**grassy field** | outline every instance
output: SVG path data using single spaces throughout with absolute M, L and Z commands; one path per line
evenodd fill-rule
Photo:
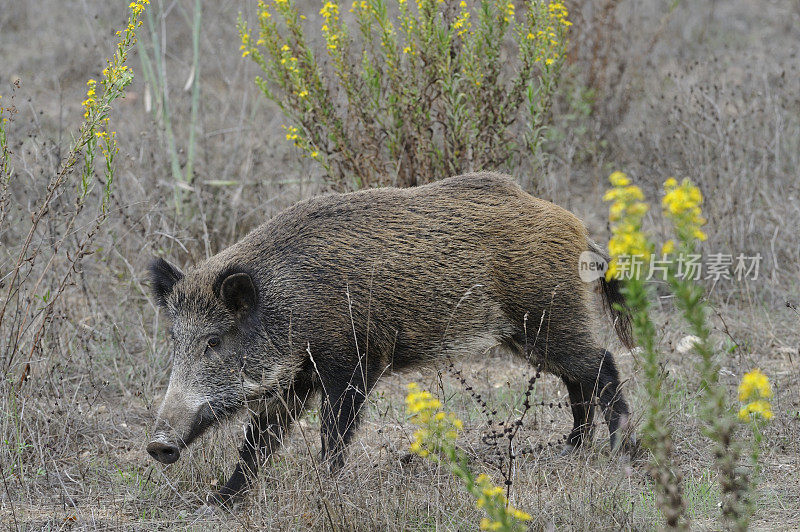
M 3 374 L 0 427 L 0 525 L 15 530 L 121 529 L 474 530 L 483 513 L 447 469 L 409 452 L 415 428 L 404 413 L 405 383 L 413 381 L 432 391 L 465 422 L 459 442 L 474 468 L 501 482 L 499 463 L 505 452 L 486 442 L 487 418 L 453 373 L 433 368 L 386 377 L 369 399 L 368 414 L 351 447 L 341 475 L 328 476 L 317 462 L 319 419 L 313 410 L 296 427 L 282 452 L 262 471 L 257 489 L 232 513 L 199 518 L 195 513 L 208 492 L 225 481 L 236 459 L 242 424 L 233 423 L 201 438 L 179 463 L 166 467 L 149 459 L 144 446 L 169 377 L 170 361 L 163 316 L 149 295 L 146 267 L 154 255 L 188 266 L 217 253 L 287 206 L 325 190 L 322 168 L 286 141 L 285 119 L 253 83 L 258 68 L 241 57 L 236 17 L 255 18 L 256 1 L 195 2 L 153 0 L 129 60 L 135 78 L 110 115 L 119 150 L 107 217 L 84 250 L 80 243 L 99 218 L 95 208 L 75 209 L 75 184 L 65 185 L 34 232 L 18 285 L 9 279 L 35 213 L 82 119 L 87 79 L 99 77 L 125 23 L 128 2 L 40 1 L 7 3 L 0 11 L 0 106 L 16 110 L 7 126 L 13 173 L 0 219 L 0 299 L 15 285 L 12 309 L 35 309 L 0 316 L 0 361 Z M 800 1 L 670 2 L 625 0 L 567 2 L 574 24 L 565 75 L 554 100 L 540 163 L 496 168 L 517 176 L 523 187 L 578 214 L 598 242 L 609 241 L 608 206 L 601 200 L 610 172 L 623 169 L 655 203 L 664 179 L 690 177 L 703 190 L 708 225 L 704 253 L 762 255 L 758 279 L 707 282 L 713 343 L 732 406 L 742 374 L 757 367 L 772 381 L 774 418 L 764 429 L 753 529 L 794 530 L 800 526 L 800 314 L 800 167 Z M 515 464 L 510 500 L 532 515 L 532 530 L 649 530 L 661 526 L 652 481 L 642 463 L 620 461 L 608 453 L 606 426 L 598 424 L 593 445 L 570 457 L 559 457 L 561 439 L 572 428 L 565 387 L 549 376 L 535 385 L 536 402 L 514 443 L 524 454 Z M 688 332 L 666 287 L 658 287 L 653 305 L 675 445 L 673 466 L 681 473 L 692 529 L 719 530 L 720 483 L 700 416 L 700 382 L 694 354 L 680 344 Z M 463 378 L 505 419 L 520 413 L 523 392 L 532 372 L 503 351 L 493 351 L 460 363 Z M 646 400 L 640 356 L 619 346 L 609 325 L 600 334 L 617 355 L 636 424 L 641 423 Z M 669 225 L 655 213 L 644 220 L 649 231 L 663 237 Z M 319 4 L 299 2 L 313 27 L 320 26 Z M 99 182 L 89 197 L 98 202 L 103 190 Z M 746 441 L 750 432 L 742 426 L 736 435 Z M 48 304 L 64 279 L 56 304 Z

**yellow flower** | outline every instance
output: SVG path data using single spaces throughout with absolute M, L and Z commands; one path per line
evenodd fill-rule
M 675 249 L 675 245 L 673 240 L 671 239 L 665 242 L 662 247 L 661 251 L 663 255 L 667 255 L 673 253 Z
M 483 494 L 488 497 L 494 497 L 498 495 L 502 495 L 503 491 L 503 488 L 498 486 L 491 486 L 493 487 L 484 488 L 483 490 Z
M 407 410 L 411 416 L 411 421 L 420 428 L 413 433 L 413 441 L 410 446 L 410 451 L 422 457 L 436 456 L 438 460 L 451 460 L 455 447 L 454 443 L 463 425 L 454 413 L 441 412 L 441 402 L 429 392 L 421 389 L 416 383 L 408 383 L 405 401 Z M 472 484 L 468 484 L 469 489 L 475 498 L 477 507 L 483 509 L 489 515 L 480 522 L 481 530 L 500 530 L 513 519 L 520 521 L 530 520 L 530 515 L 509 505 L 503 487 L 495 486 L 486 474 L 480 474 Z
M 755 418 L 762 418 L 767 421 L 771 420 L 774 416 L 769 402 L 765 400 L 756 400 L 748 404 L 739 410 L 738 416 L 740 420 L 745 421 Z
M 624 172 L 616 171 L 609 176 L 609 180 L 611 184 L 615 187 L 621 187 L 630 185 L 630 181 Z
M 515 518 L 519 520 L 524 521 L 531 520 L 531 515 L 523 511 L 517 509 L 511 508 L 510 507 L 510 511 Z
M 619 271 L 618 258 L 624 256 L 649 258 L 651 253 L 652 245 L 641 229 L 643 218 L 650 206 L 643 202 L 644 196 L 640 188 L 632 184 L 625 174 L 617 171 L 609 175 L 609 180 L 613 187 L 604 194 L 603 200 L 612 202 L 609 208 L 609 217 L 612 224 L 612 236 L 609 242 L 608 247 L 612 260 L 606 273 L 606 278 L 611 279 L 618 275 Z
M 668 178 L 664 184 L 665 195 L 662 201 L 664 215 L 672 221 L 681 240 L 695 239 L 701 241 L 707 240 L 706 234 L 699 228 L 707 222 L 702 216 L 701 206 L 703 201 L 702 192 L 686 178 L 679 185 L 675 178 Z
M 421 428 L 413 434 L 417 445 L 412 448 L 412 452 L 419 454 L 418 450 L 427 448 L 428 444 L 437 449 L 443 441 L 453 441 L 458 437 L 458 432 L 462 427 L 462 423 L 453 413 L 449 414 L 441 411 L 442 403 L 428 391 L 420 390 L 416 383 L 410 383 L 408 387 L 408 393 L 405 399 L 406 406 L 408 413 L 412 415 L 411 421 Z
M 493 521 L 487 518 L 482 518 L 478 527 L 482 530 L 499 530 L 503 526 L 502 522 L 498 521 Z
M 758 369 L 754 369 L 744 375 L 738 389 L 740 402 L 745 402 L 755 398 L 758 399 L 766 399 L 771 398 L 773 394 L 768 377 Z
M 470 16 L 470 12 L 466 10 L 466 6 L 465 2 L 461 2 L 462 11 L 453 23 L 453 29 L 456 30 L 456 33 L 459 37 L 464 35 L 470 29 L 471 25 L 469 21 Z
M 773 416 L 769 400 L 773 395 L 772 387 L 767 376 L 757 368 L 744 375 L 738 389 L 739 401 L 745 405 L 739 410 L 738 417 L 744 421 L 754 418 L 762 418 L 769 421 Z
M 509 2 L 508 2 L 506 6 L 506 8 L 504 16 L 504 20 L 505 22 L 509 22 L 514 18 L 515 12 L 515 8 L 513 3 Z

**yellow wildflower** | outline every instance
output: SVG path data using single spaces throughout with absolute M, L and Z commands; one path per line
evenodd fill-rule
M 738 389 L 739 401 L 745 405 L 739 411 L 738 415 L 739 419 L 744 421 L 755 418 L 761 418 L 765 420 L 770 420 L 773 416 L 769 399 L 774 395 L 768 377 L 758 369 L 754 369 L 744 375 Z
M 609 176 L 609 180 L 611 184 L 615 187 L 622 187 L 630 185 L 630 181 L 628 177 L 623 172 L 619 171 L 615 171 Z
M 773 394 L 768 377 L 758 369 L 754 369 L 744 375 L 738 389 L 740 402 L 745 402 L 755 398 L 760 399 L 764 398 L 766 399 L 771 398 Z
M 454 443 L 463 424 L 454 414 L 441 411 L 441 402 L 429 392 L 422 389 L 414 382 L 407 385 L 408 392 L 405 400 L 407 409 L 411 416 L 411 421 L 420 428 L 413 433 L 413 441 L 410 446 L 411 452 L 423 457 L 434 455 L 439 461 L 445 458 L 452 462 L 455 450 Z M 473 482 L 468 483 L 469 491 L 476 499 L 476 506 L 484 510 L 488 516 L 481 520 L 481 529 L 488 530 L 504 529 L 514 519 L 520 521 L 530 520 L 530 515 L 509 505 L 502 487 L 494 485 L 486 474 L 480 474 Z
M 609 242 L 608 246 L 612 259 L 606 274 L 608 280 L 619 274 L 618 258 L 623 256 L 630 257 L 643 257 L 648 258 L 651 253 L 652 246 L 646 236 L 641 229 L 642 219 L 650 207 L 643 201 L 644 196 L 640 188 L 631 184 L 628 178 L 623 172 L 614 172 L 608 177 L 613 187 L 603 196 L 603 200 L 612 202 L 609 208 L 609 216 L 612 223 L 612 237 Z
M 690 180 L 684 179 L 679 185 L 675 178 L 668 178 L 664 184 L 665 195 L 662 201 L 664 215 L 672 221 L 681 240 L 686 241 L 692 239 L 703 241 L 707 238 L 705 233 L 699 228 L 707 222 L 702 216 L 701 206 L 703 201 L 702 194 L 697 186 L 693 185 Z
M 453 23 L 453 28 L 458 36 L 462 36 L 470 29 L 471 25 L 469 21 L 470 16 L 470 12 L 466 10 L 466 3 L 462 1 L 461 4 L 461 11 L 459 15 Z
M 747 404 L 739 410 L 738 416 L 740 420 L 745 421 L 755 418 L 761 418 L 768 421 L 771 420 L 774 416 L 769 402 L 765 400 L 757 400 Z
M 523 511 L 514 508 L 510 509 L 510 510 L 513 516 L 517 519 L 523 521 L 531 520 L 531 515 Z
M 414 433 L 414 442 L 411 447 L 411 451 L 422 456 L 427 456 L 431 450 L 438 450 L 443 441 L 452 441 L 456 439 L 458 431 L 463 426 L 453 413 L 448 414 L 441 411 L 441 402 L 428 391 L 420 390 L 416 383 L 409 383 L 408 388 L 408 393 L 405 399 L 407 410 L 412 416 L 410 420 L 421 428 Z
M 514 18 L 515 14 L 515 7 L 513 3 L 509 2 L 508 2 L 506 6 L 506 8 L 504 16 L 504 20 L 505 22 L 509 22 Z

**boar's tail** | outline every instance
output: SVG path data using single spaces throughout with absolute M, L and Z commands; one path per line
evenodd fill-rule
M 600 290 L 604 306 L 612 319 L 618 337 L 625 347 L 629 349 L 633 349 L 635 345 L 632 331 L 632 327 L 630 315 L 630 310 L 624 297 L 621 291 L 624 281 L 614 278 L 607 280 L 604 274 L 600 276 Z M 610 256 L 603 248 L 593 241 L 589 240 L 589 250 L 604 258 L 607 264 L 610 260 Z

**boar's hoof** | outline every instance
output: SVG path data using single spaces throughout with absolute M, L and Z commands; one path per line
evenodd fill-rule
M 180 451 L 178 447 L 172 444 L 157 441 L 153 441 L 147 446 L 146 450 L 153 458 L 165 464 L 170 464 L 176 462 L 180 456 Z
M 618 452 L 622 458 L 630 463 L 642 460 L 646 460 L 642 447 L 634 434 L 630 434 L 619 447 Z
M 565 443 L 562 448 L 559 454 L 560 457 L 565 457 L 569 456 L 573 454 L 578 450 L 579 446 L 571 443 Z
M 220 516 L 220 509 L 217 505 L 210 503 L 206 503 L 201 506 L 193 512 L 194 522 L 202 520 L 211 519 Z
M 218 515 L 234 512 L 245 503 L 245 494 L 247 490 L 243 490 L 236 493 L 224 493 L 218 490 L 208 494 L 204 505 L 196 511 L 196 515 L 204 515 L 209 517 L 213 515 Z

